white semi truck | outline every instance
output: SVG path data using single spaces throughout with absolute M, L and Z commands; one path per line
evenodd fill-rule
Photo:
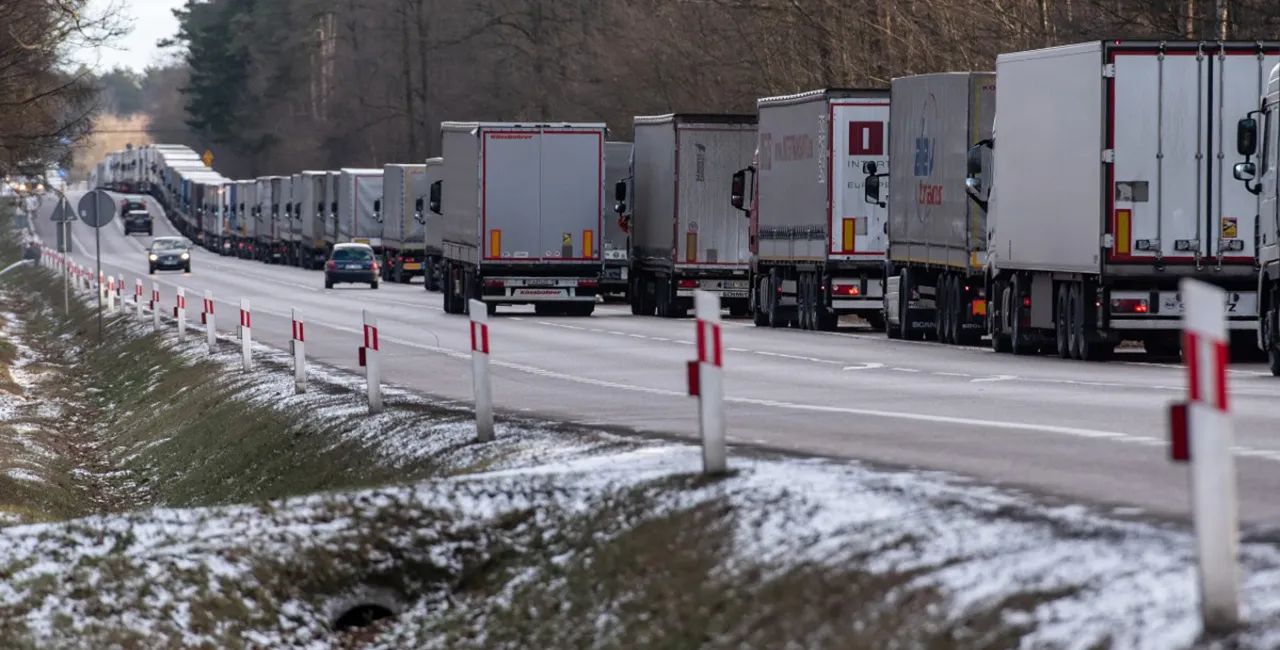
M 630 230 L 630 284 L 628 295 L 632 314 L 684 317 L 693 306 L 694 291 L 701 289 L 718 295 L 731 313 L 744 317 L 748 312 L 748 276 L 750 264 L 747 220 L 722 200 L 735 172 L 750 163 L 756 140 L 756 115 L 671 114 L 634 117 L 633 184 Z M 615 186 L 615 197 L 625 209 L 625 183 L 621 181 Z
M 299 217 L 299 264 L 302 268 L 318 270 L 322 269 L 327 256 L 324 234 L 325 225 L 329 222 L 329 204 L 325 200 L 325 193 L 328 171 L 304 171 L 299 175 L 295 175 L 294 188 L 294 201 L 297 206 L 296 213 Z
M 996 75 L 989 72 L 953 72 L 909 76 L 891 80 L 890 122 L 897 126 L 889 132 L 889 188 L 886 194 L 880 182 L 884 172 L 869 162 L 863 184 L 867 204 L 882 206 L 888 197 L 888 259 L 882 315 L 889 338 L 929 338 L 952 344 L 976 345 L 986 330 L 985 311 L 986 203 L 966 195 L 967 152 L 970 147 L 991 137 L 995 109 Z
M 730 203 L 750 216 L 751 274 L 751 313 L 757 326 L 834 330 L 841 315 L 858 315 L 877 329 L 883 328 L 882 307 L 885 266 L 887 209 L 882 203 L 866 203 L 861 185 L 867 163 L 888 168 L 889 89 L 823 89 L 792 95 L 758 99 L 759 139 L 755 162 L 733 176 Z
M 533 304 L 537 314 L 587 316 L 594 312 L 601 268 L 600 242 L 604 212 L 604 153 L 607 130 L 604 124 L 545 124 L 446 122 L 442 124 L 444 173 L 441 195 L 444 264 L 443 303 L 446 313 L 468 313 L 470 299 L 482 300 L 492 313 L 498 305 Z
M 992 183 L 988 227 L 988 320 L 994 350 L 1019 354 L 1052 352 L 1064 358 L 1099 359 L 1108 357 L 1121 340 L 1141 341 L 1152 356 L 1178 356 L 1183 308 L 1178 280 L 1189 276 L 1225 288 L 1232 348 L 1248 353 L 1256 347 L 1258 303 L 1255 219 L 1259 199 L 1229 176 L 1236 119 L 1257 105 L 1261 82 L 1277 61 L 1275 46 L 1252 42 L 1153 42 L 1109 40 L 999 55 L 996 68 L 998 82 L 992 174 L 982 174 L 981 147 L 973 154 L 972 190 L 982 192 L 981 183 Z
M 1280 205 L 1277 182 L 1280 156 L 1280 64 L 1271 68 L 1266 85 L 1260 94 L 1260 104 L 1237 122 L 1236 145 L 1237 154 L 1245 157 L 1244 161 L 1234 164 L 1233 175 L 1258 200 L 1259 208 L 1255 235 L 1258 240 L 1258 281 L 1259 318 L 1258 347 L 1267 354 L 1269 367 L 1273 376 L 1280 376 Z M 1255 154 L 1259 156 L 1258 162 L 1251 160 Z M 1259 116 L 1263 119 L 1261 128 L 1258 121 Z

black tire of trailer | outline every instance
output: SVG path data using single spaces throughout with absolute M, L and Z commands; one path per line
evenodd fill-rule
M 780 302 L 781 298 L 781 276 L 776 268 L 771 270 L 766 282 L 768 298 L 766 304 L 768 326 L 773 329 L 787 327 L 789 323 L 785 318 Z
M 898 299 L 896 308 L 898 313 L 900 336 L 903 340 L 920 340 L 924 338 L 923 333 L 914 331 L 908 319 L 912 277 L 908 269 L 902 269 L 899 273 L 899 288 Z
M 768 317 L 762 306 L 763 302 L 763 294 L 766 289 L 765 284 L 765 278 L 762 276 L 756 276 L 751 279 L 749 298 L 749 309 L 751 313 L 754 327 L 763 327 L 768 325 Z
M 1061 359 L 1072 359 L 1072 347 L 1071 342 L 1072 330 L 1070 326 L 1072 313 L 1070 306 L 1070 283 L 1061 283 L 1057 286 L 1055 308 L 1055 336 L 1056 352 Z
M 988 294 L 990 298 L 988 305 L 987 316 L 988 330 L 992 350 L 996 353 L 1009 353 L 1009 340 L 1004 327 L 1005 315 L 1007 311 L 1009 293 L 1005 282 L 1000 279 L 994 279 L 990 281 Z
M 949 314 L 951 296 L 950 295 L 950 276 L 945 273 L 940 273 L 935 284 L 935 316 L 934 333 L 938 341 L 944 343 L 951 343 L 951 333 L 949 329 L 949 318 L 945 315 Z

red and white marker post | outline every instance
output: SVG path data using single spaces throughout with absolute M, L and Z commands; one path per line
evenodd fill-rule
M 214 302 L 213 295 L 211 290 L 206 290 L 204 294 L 202 316 L 202 321 L 206 329 L 206 339 L 210 354 L 213 354 L 216 350 L 216 338 L 217 334 Z
M 302 314 L 295 307 L 292 311 L 292 333 L 291 344 L 295 366 L 295 385 L 296 393 L 306 393 L 305 329 L 305 325 Z
M 115 280 L 114 276 L 107 276 L 107 305 L 108 313 L 113 313 L 116 309 L 116 301 Z
M 369 410 L 371 414 L 382 412 L 382 403 L 380 387 L 379 336 L 376 318 L 369 310 L 363 310 L 363 344 L 359 351 L 359 362 L 366 370 Z
M 155 331 L 159 331 L 161 326 L 160 311 L 161 298 L 158 283 L 152 282 L 150 308 L 152 312 L 153 328 Z
M 247 298 L 242 298 L 240 308 L 240 313 L 239 336 L 241 341 L 242 353 L 242 367 L 244 372 L 249 372 L 252 368 L 252 360 L 251 349 L 252 345 L 251 326 L 251 316 L 250 303 Z
M 469 303 L 471 346 L 477 437 L 482 442 L 492 441 L 494 437 L 494 422 L 489 362 L 490 347 L 489 342 L 488 311 L 486 304 L 479 300 L 471 299 Z
M 177 322 L 177 326 L 178 340 L 181 341 L 185 340 L 186 326 L 186 310 L 185 289 L 178 286 L 176 296 L 176 302 L 174 314 Z
M 1235 629 L 1239 623 L 1238 505 L 1233 448 L 1233 425 L 1229 409 L 1227 375 L 1229 352 L 1224 290 L 1193 279 L 1182 279 L 1179 287 L 1184 305 L 1183 326 L 1183 353 L 1188 373 L 1188 401 L 1173 404 L 1171 410 L 1171 457 L 1176 462 L 1189 462 L 1191 466 L 1192 506 L 1198 553 L 1202 619 L 1205 632 L 1222 633 Z
M 144 320 L 143 300 L 144 290 L 141 279 L 136 279 L 135 284 L 135 302 L 136 314 L 139 321 Z
M 696 339 L 698 359 L 688 363 L 689 394 L 699 398 L 700 431 L 703 444 L 704 460 L 704 474 L 720 474 L 727 471 L 726 432 L 723 395 L 723 358 L 721 338 L 721 310 L 719 296 L 699 289 L 695 294 Z

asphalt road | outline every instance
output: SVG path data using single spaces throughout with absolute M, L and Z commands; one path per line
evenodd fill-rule
M 889 340 L 881 334 L 848 330 L 830 333 L 755 328 L 747 321 L 725 320 L 724 337 L 729 442 L 749 442 L 785 449 L 957 472 L 987 481 L 1011 484 L 1096 503 L 1136 507 L 1167 516 L 1186 516 L 1189 506 L 1187 467 L 1168 462 L 1166 415 L 1167 403 L 1184 395 L 1184 370 L 1179 365 L 1142 362 L 1143 357 L 1099 363 L 997 355 L 988 350 Z M 284 349 L 290 337 L 290 309 L 302 309 L 307 325 L 307 352 L 310 359 L 357 371 L 363 308 L 375 313 L 381 332 L 384 380 L 446 398 L 471 401 L 470 339 L 466 316 L 444 315 L 439 294 L 425 291 L 422 285 L 382 284 L 379 290 L 346 284 L 326 291 L 321 273 L 227 258 L 197 248 L 191 274 L 160 272 L 148 278 L 144 248 L 150 238 L 124 235 L 118 218 L 102 230 L 103 271 L 125 278 L 125 296 L 132 295 L 135 279 L 159 283 L 165 309 L 173 307 L 176 287 L 185 287 L 190 320 L 197 322 L 204 290 L 213 290 L 220 331 L 233 332 L 240 298 L 251 300 L 255 340 Z M 526 308 L 501 308 L 491 321 L 493 392 L 497 407 L 570 420 L 696 437 L 697 403 L 686 395 L 685 362 L 694 356 L 694 321 L 632 316 L 626 306 L 602 305 L 591 318 L 543 318 Z M 1259 364 L 1242 364 L 1231 369 L 1242 520 L 1253 523 L 1280 521 L 1280 399 L 1280 383 Z M 94 231 L 78 222 L 74 228 L 75 257 L 92 268 Z M 55 241 L 47 204 L 36 224 L 42 239 Z M 157 236 L 177 234 L 153 204 Z

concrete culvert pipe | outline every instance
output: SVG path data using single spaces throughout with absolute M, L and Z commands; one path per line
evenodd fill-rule
M 326 608 L 331 627 L 334 631 L 341 632 L 367 627 L 380 620 L 397 616 L 402 612 L 404 606 L 400 597 L 390 590 L 378 588 L 362 587 L 345 595 L 332 599 Z

